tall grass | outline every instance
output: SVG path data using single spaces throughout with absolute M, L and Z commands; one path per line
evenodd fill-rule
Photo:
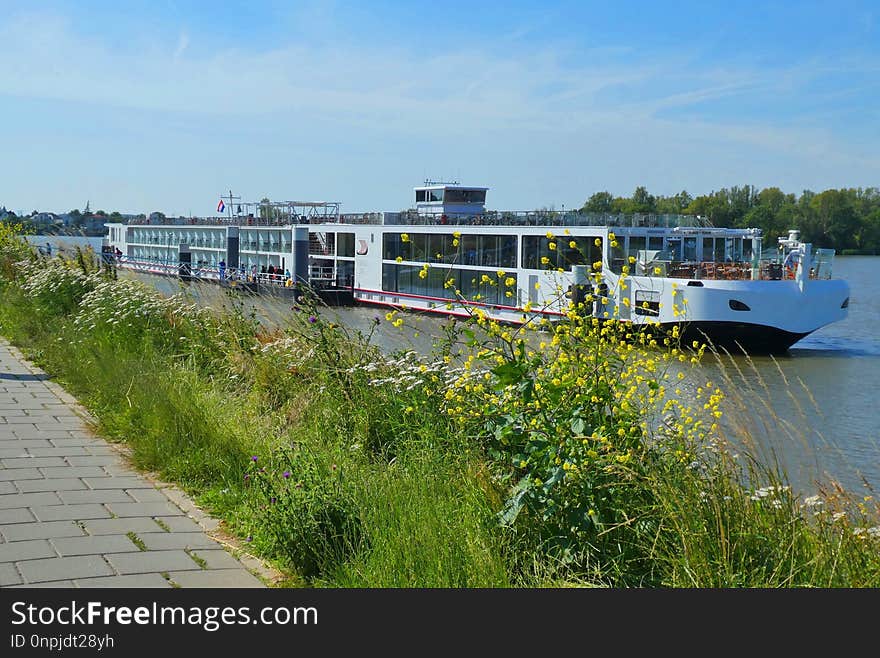
M 290 573 L 289 583 L 320 587 L 509 587 L 560 586 L 675 587 L 873 587 L 880 584 L 880 533 L 876 504 L 835 489 L 804 500 L 794 494 L 777 466 L 729 445 L 718 422 L 729 398 L 711 382 L 698 382 L 690 397 L 677 388 L 698 377 L 701 348 L 690 351 L 652 334 L 635 335 L 615 323 L 592 323 L 574 310 L 561 326 L 511 329 L 478 314 L 449 333 L 432 354 L 379 352 L 372 340 L 372 330 L 356 331 L 329 322 L 316 300 L 306 293 L 283 324 L 261 322 L 234 306 L 212 311 L 102 272 L 88 254 L 72 259 L 39 260 L 9 229 L 0 229 L 0 330 L 92 410 L 105 437 L 128 444 L 135 464 L 180 484 L 261 555 Z M 384 321 L 409 332 L 404 316 L 392 311 Z

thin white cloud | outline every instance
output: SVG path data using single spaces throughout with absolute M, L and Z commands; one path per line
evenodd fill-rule
M 185 32 L 181 32 L 178 38 L 177 46 L 174 52 L 173 59 L 179 60 L 184 53 L 187 48 L 189 44 L 189 35 Z

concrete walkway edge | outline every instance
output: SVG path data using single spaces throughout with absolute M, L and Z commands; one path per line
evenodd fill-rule
M 234 539 L 224 534 L 218 521 L 201 511 L 181 489 L 133 469 L 126 457 L 125 445 L 109 443 L 92 432 L 96 420 L 69 394 L 4 339 L 0 337 L 0 587 L 69 587 L 76 588 L 147 587 L 258 588 L 276 581 L 281 575 L 257 558 L 248 555 Z

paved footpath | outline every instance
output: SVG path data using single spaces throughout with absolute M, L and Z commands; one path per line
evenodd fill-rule
M 218 533 L 218 522 L 204 514 L 177 488 L 150 480 L 126 464 L 121 448 L 95 436 L 89 429 L 90 416 L 73 398 L 0 337 L 0 587 L 75 587 L 79 588 L 146 587 L 264 587 L 264 580 L 274 574 L 252 558 L 237 559 L 223 547 L 229 543 Z

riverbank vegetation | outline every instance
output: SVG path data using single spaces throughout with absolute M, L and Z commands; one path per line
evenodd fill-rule
M 409 332 L 406 313 L 377 314 L 371 329 L 358 331 L 334 324 L 305 290 L 284 326 L 268 326 L 234 303 L 230 312 L 197 307 L 181 295 L 169 297 L 98 267 L 91 256 L 41 258 L 9 228 L 0 227 L 0 334 L 12 341 L 82 402 L 98 420 L 97 433 L 129 447 L 133 463 L 181 486 L 256 553 L 290 574 L 285 585 L 324 587 L 880 587 L 880 526 L 876 502 L 833 488 L 804 495 L 791 490 L 782 474 L 740 451 L 730 451 L 718 422 L 724 411 L 725 393 L 716 383 L 700 379 L 704 347 L 649 333 L 629 334 L 622 324 L 587 319 L 575 309 L 559 325 L 517 328 L 498 325 L 478 311 L 470 320 L 449 322 L 433 353 L 383 353 L 374 345 L 373 332 L 383 322 Z M 490 283 L 507 286 L 503 271 Z

